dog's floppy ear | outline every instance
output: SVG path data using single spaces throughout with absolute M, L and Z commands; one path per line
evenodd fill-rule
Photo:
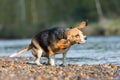
M 75 28 L 79 29 L 79 30 L 87 26 L 88 25 L 88 21 L 83 21 L 79 23 Z

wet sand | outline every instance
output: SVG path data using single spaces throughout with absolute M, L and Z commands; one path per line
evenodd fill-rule
M 120 66 L 119 66 L 112 64 L 93 65 L 82 65 L 70 64 L 63 66 L 55 66 L 45 65 L 45 64 L 40 66 L 28 64 L 27 65 L 26 61 L 30 61 L 34 59 L 30 58 L 14 58 L 4 57 L 0 57 L 0 80 L 120 80 Z

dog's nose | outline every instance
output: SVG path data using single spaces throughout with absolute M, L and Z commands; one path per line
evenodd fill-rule
M 87 36 L 86 35 L 84 39 L 87 40 Z

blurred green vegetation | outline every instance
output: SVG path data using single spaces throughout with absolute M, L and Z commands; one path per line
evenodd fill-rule
M 88 19 L 90 24 L 89 25 L 85 31 L 87 35 L 120 35 L 120 21 L 119 17 L 120 13 L 120 0 L 99 0 L 99 2 L 100 6 L 101 4 L 102 18 L 99 14 L 99 11 L 97 11 L 96 1 L 98 1 L 98 0 L 0 0 L 0 38 L 27 38 L 31 37 L 36 33 L 45 29 L 50 28 L 56 26 L 62 26 L 69 27 L 74 25 L 80 21 Z

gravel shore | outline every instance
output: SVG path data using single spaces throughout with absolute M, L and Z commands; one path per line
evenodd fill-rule
M 120 66 L 119 66 L 112 64 L 93 65 L 82 65 L 70 64 L 63 66 L 57 66 L 43 65 L 39 66 L 35 65 L 27 64 L 26 61 L 30 61 L 33 59 L 29 58 L 14 58 L 4 57 L 0 57 L 0 80 L 120 80 Z

